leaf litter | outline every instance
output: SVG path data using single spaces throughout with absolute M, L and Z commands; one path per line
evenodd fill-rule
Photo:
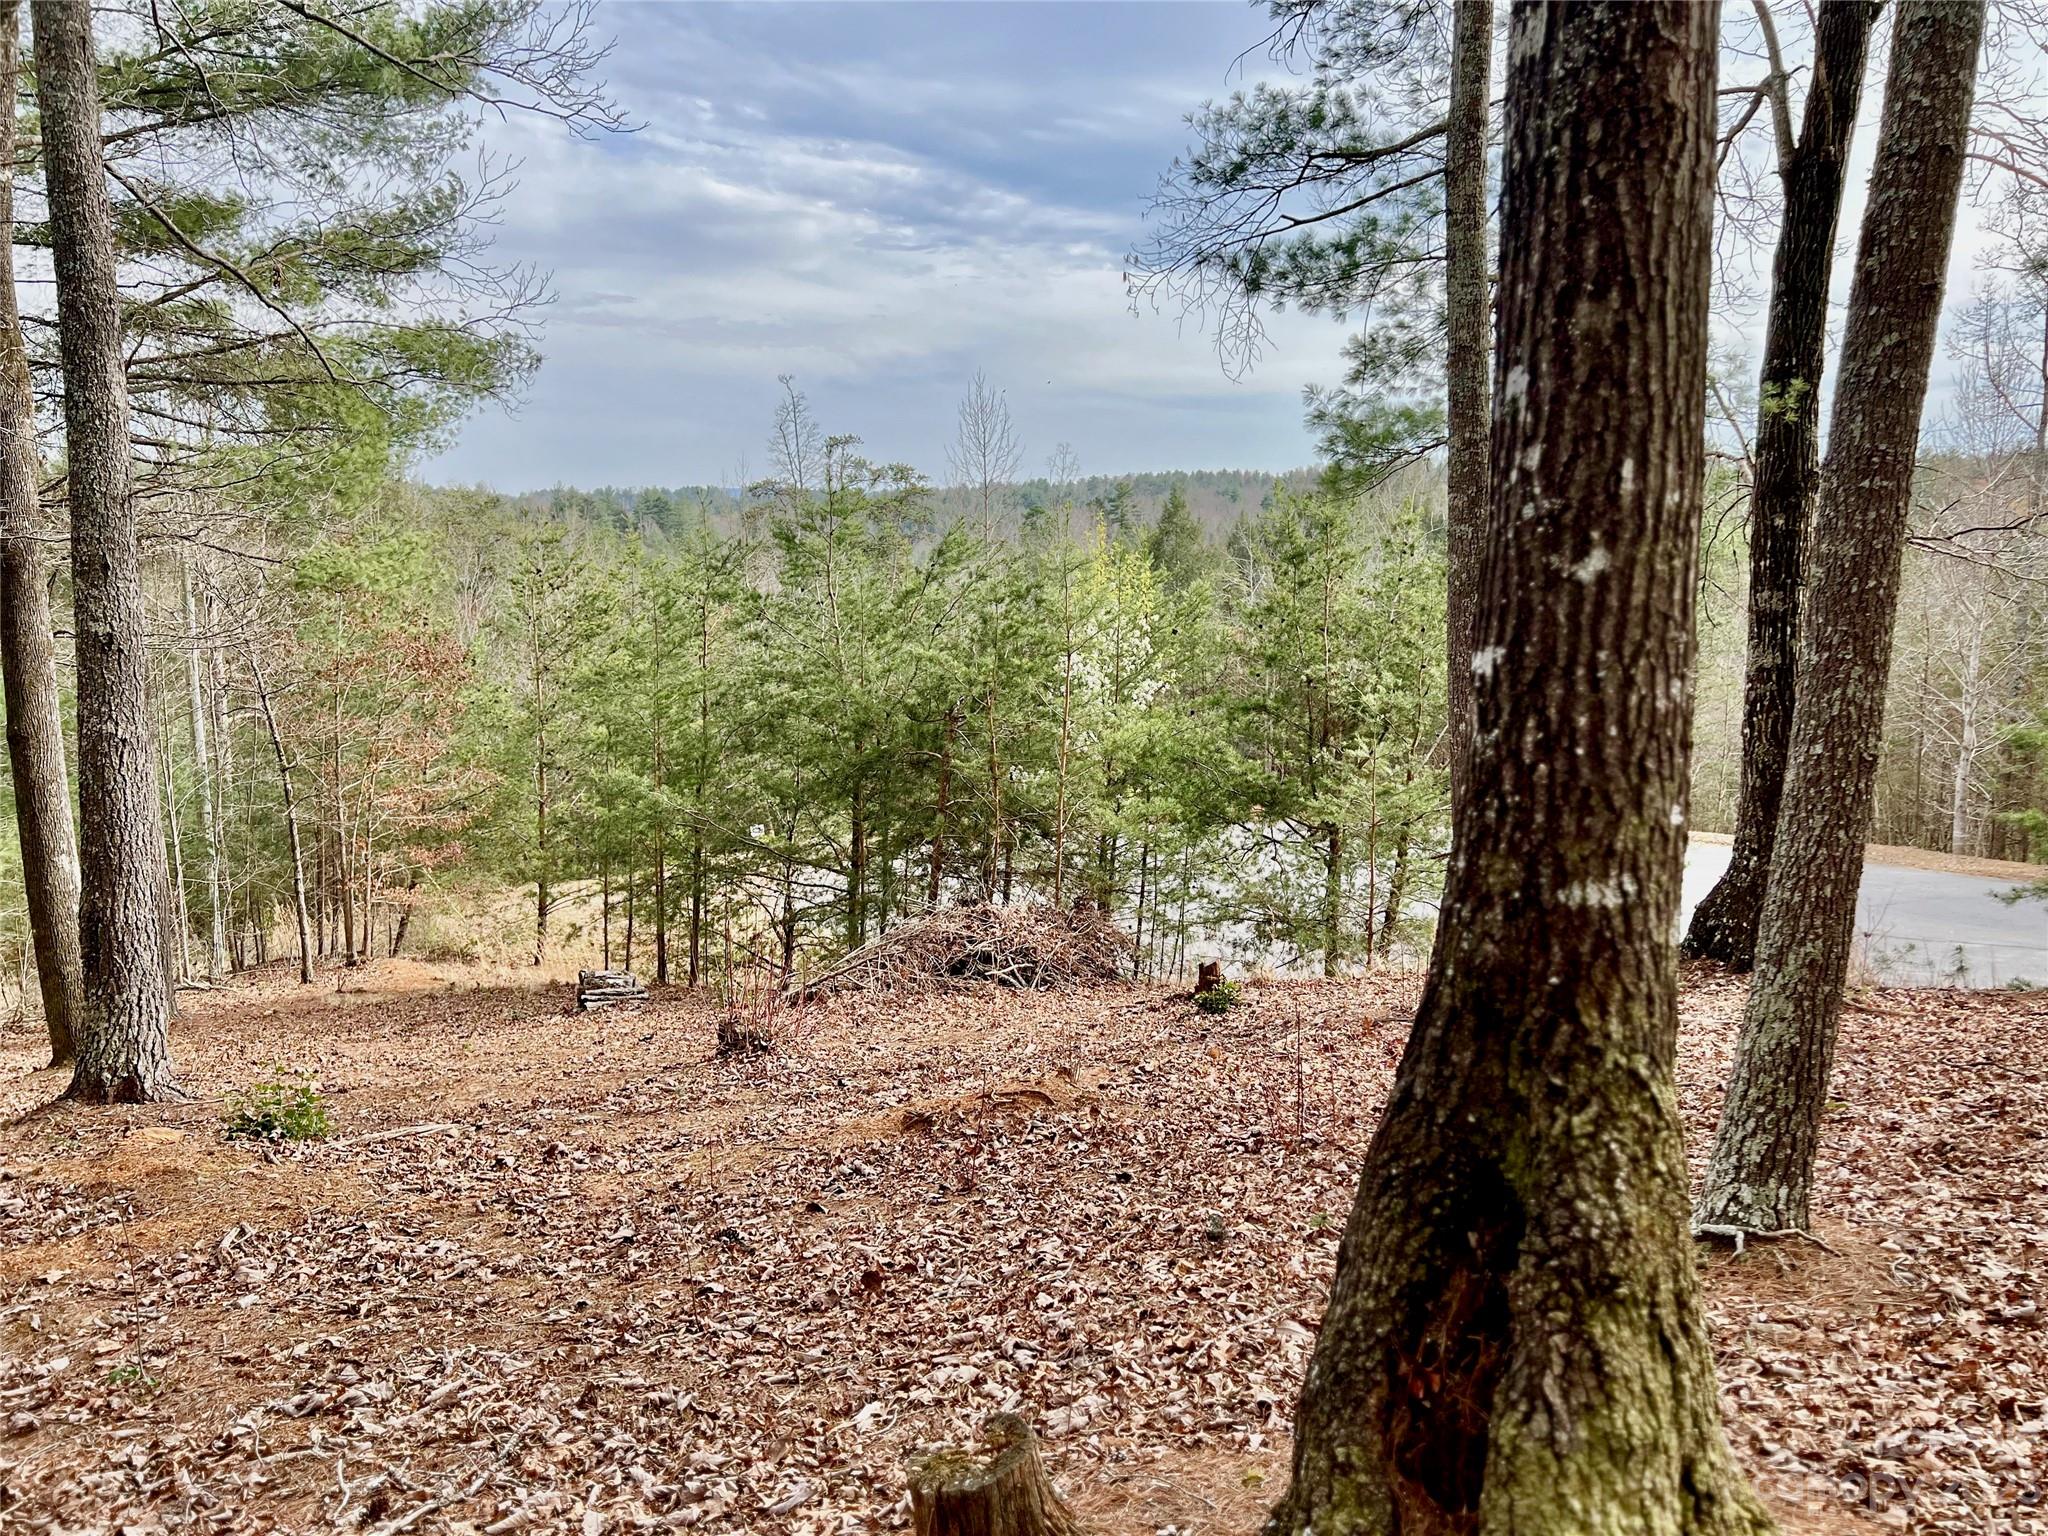
M 380 990 L 374 972 L 344 994 L 261 979 L 205 997 L 174 1035 L 194 1103 L 112 1111 L 42 1106 L 62 1085 L 10 1034 L 0 1066 L 0 1530 L 56 1532 L 862 1532 L 906 1529 L 903 1462 L 1009 1408 L 1034 1418 L 1054 1477 L 1097 1531 L 1249 1534 L 1285 1478 L 1291 1404 L 1315 1336 L 1358 1165 L 1398 1062 L 1419 984 L 1413 976 L 1260 984 L 1220 1017 L 1160 988 L 843 994 L 807 1006 L 771 1055 L 719 1058 L 714 1007 L 682 993 L 580 1016 L 569 988 L 445 987 L 414 973 Z M 1730 1439 L 1788 1530 L 2048 1531 L 2048 1342 L 2039 1308 L 2048 1218 L 2048 1001 L 2025 994 L 1876 991 L 1846 1014 L 1817 1196 L 1823 1241 L 1701 1251 Z M 221 1136 L 219 1098 L 273 1063 L 318 1076 L 338 1132 L 329 1142 L 257 1149 Z M 1687 976 L 1680 1056 L 1681 1098 L 1698 1165 L 1739 1021 L 1741 983 L 1706 970 Z

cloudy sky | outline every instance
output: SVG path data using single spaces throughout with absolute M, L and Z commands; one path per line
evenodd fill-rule
M 1187 145 L 1186 113 L 1279 68 L 1265 52 L 1266 9 L 1236 0 L 930 0 L 921 4 L 707 4 L 668 0 L 604 0 L 598 23 L 618 39 L 606 73 L 636 132 L 589 142 L 536 118 L 491 122 L 490 151 L 520 161 L 519 190 L 505 203 L 495 253 L 554 274 L 541 375 L 518 410 L 481 413 L 424 473 L 513 491 L 554 485 L 732 483 L 761 473 L 780 374 L 794 377 L 827 430 L 861 436 L 870 456 L 943 474 L 958 401 L 978 368 L 1008 396 L 1031 473 L 1064 441 L 1088 473 L 1207 467 L 1280 471 L 1309 461 L 1300 390 L 1338 377 L 1344 325 L 1324 317 L 1273 316 L 1271 346 L 1250 378 L 1227 377 L 1202 322 L 1128 304 L 1121 275 L 1161 171 Z M 1769 269 L 1768 240 L 1737 254 L 1725 242 L 1716 329 L 1723 344 L 1754 363 Z M 1882 87 L 1873 70 L 1850 168 L 1843 229 L 1860 218 Z M 1965 207 L 1949 292 L 1957 301 L 1979 281 L 1982 210 Z M 1723 57 L 1727 81 L 1746 84 L 1763 68 L 1736 12 Z M 1929 422 L 1939 422 L 1955 368 L 1937 361 Z M 1848 289 L 1853 240 L 1842 240 L 1835 285 L 1837 316 Z
M 519 192 L 505 206 L 496 254 L 553 271 L 557 300 L 545 318 L 545 367 L 518 413 L 479 415 L 425 472 L 436 480 L 482 481 L 509 490 L 557 484 L 730 482 L 760 471 L 779 374 L 794 375 L 828 430 L 859 434 L 871 455 L 942 472 L 957 401 L 978 367 L 1007 395 L 1033 472 L 1060 441 L 1072 443 L 1087 473 L 1174 467 L 1285 469 L 1310 459 L 1299 399 L 1303 383 L 1335 378 L 1343 329 L 1333 321 L 1283 317 L 1258 372 L 1236 383 L 1224 375 L 1206 332 L 1170 313 L 1131 313 L 1120 275 L 1160 172 L 1186 142 L 1184 113 L 1244 82 L 1232 62 L 1264 37 L 1264 10 L 1227 0 L 1191 3 L 716 5 L 607 0 L 599 19 L 619 40 L 607 72 L 638 133 L 583 143 L 540 123 L 492 123 L 489 144 L 522 160 Z M 1260 50 L 1242 68 L 1274 69 Z

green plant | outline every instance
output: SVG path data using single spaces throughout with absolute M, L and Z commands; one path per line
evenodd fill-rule
M 322 1138 L 330 1134 L 331 1127 L 323 1097 L 311 1075 L 288 1076 L 279 1072 L 227 1096 L 224 1130 L 228 1137 L 275 1141 L 297 1141 Z
M 1243 989 L 1240 983 L 1224 980 L 1205 991 L 1197 992 L 1194 996 L 1195 1005 L 1201 1011 L 1211 1014 L 1223 1014 L 1234 1008 L 1241 999 Z
M 134 1363 L 122 1363 L 114 1366 L 106 1373 L 109 1386 L 126 1389 L 137 1394 L 154 1392 L 162 1383 L 142 1366 Z

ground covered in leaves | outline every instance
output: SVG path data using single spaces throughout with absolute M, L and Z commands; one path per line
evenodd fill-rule
M 303 992 L 270 977 L 194 1001 L 174 1040 L 192 1104 L 131 1110 L 35 1109 L 61 1088 L 16 1031 L 0 1064 L 0 1529 L 25 1531 L 838 1532 L 904 1528 L 903 1460 L 1014 1406 L 1036 1418 L 1053 1475 L 1097 1532 L 1250 1534 L 1284 1475 L 1290 1405 L 1316 1328 L 1356 1170 L 1408 1026 L 1415 979 L 1254 985 L 1236 1011 L 1211 1018 L 1161 989 L 828 1000 L 799 1017 L 773 1055 L 716 1060 L 711 1013 L 687 996 L 578 1017 L 567 989 L 476 988 L 394 961 Z M 2048 1004 L 2028 994 L 1870 993 L 1848 1014 L 1823 1148 L 1821 1245 L 1802 1242 L 1704 1256 L 1730 1436 L 1788 1530 L 2048 1531 L 2048 1339 L 2039 1305 L 2048 1237 Z M 334 1126 L 327 1141 L 270 1148 L 224 1137 L 222 1096 L 273 1067 L 317 1073 Z M 1680 1071 L 1690 1134 L 1705 1145 L 1740 1006 L 1739 984 L 1705 974 L 1688 982 Z

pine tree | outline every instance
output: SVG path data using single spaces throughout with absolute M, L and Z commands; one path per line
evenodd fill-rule
M 149 694 L 147 640 L 131 479 L 128 398 L 114 229 L 101 159 L 101 130 L 91 13 L 64 0 L 35 0 L 34 49 L 65 383 L 64 404 L 76 632 L 83 996 L 70 1096 L 90 1102 L 145 1102 L 175 1095 L 166 1027 L 170 1004 L 161 926 L 169 895 Z
M 1474 750 L 1454 817 L 1451 861 L 1432 971 L 1385 1114 L 1369 1150 L 1297 1415 L 1292 1484 L 1266 1525 L 1273 1536 L 1417 1529 L 1484 1533 L 1761 1532 L 1770 1528 L 1725 1446 L 1684 1221 L 1686 1168 L 1673 1090 L 1677 979 L 1669 936 L 1678 896 L 1688 755 L 1693 581 L 1702 481 L 1717 7 L 1651 4 L 1516 7 L 1509 47 L 1494 478 L 1476 621 Z

